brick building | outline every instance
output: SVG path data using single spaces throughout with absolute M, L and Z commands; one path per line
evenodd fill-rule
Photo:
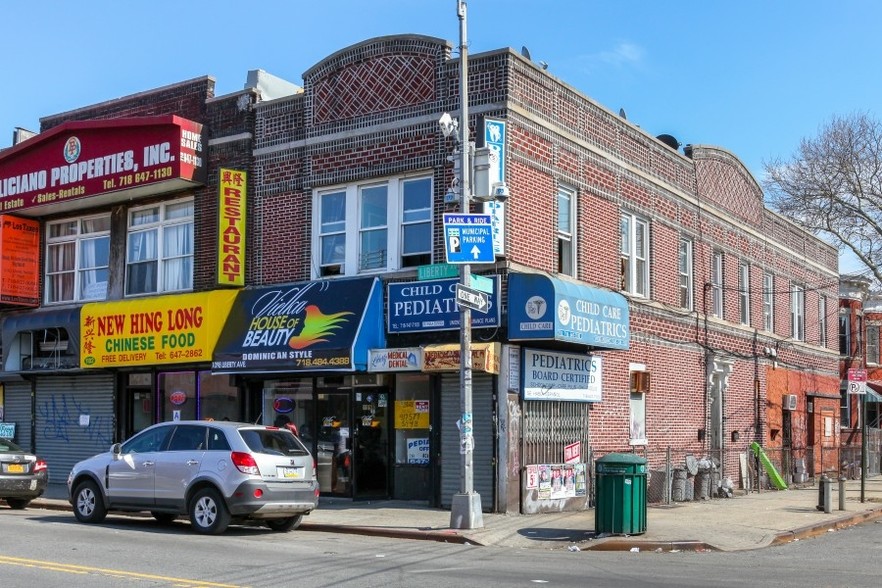
M 208 134 L 207 179 L 190 190 L 194 199 L 193 292 L 229 292 L 218 288 L 218 171 L 221 167 L 248 172 L 243 284 L 225 312 L 202 361 L 178 366 L 209 380 L 205 391 L 234 400 L 237 418 L 293 418 L 316 453 L 323 493 L 342 496 L 407 498 L 447 507 L 460 486 L 460 443 L 474 443 L 474 482 L 485 510 L 532 512 L 586 507 L 589 501 L 592 458 L 611 452 L 639 452 L 654 472 L 663 469 L 669 449 L 676 468 L 689 456 L 715 458 L 719 474 L 738 485 L 749 483 L 741 457 L 756 440 L 789 479 L 815 474 L 814 448 L 838 445 L 838 427 L 826 428 L 823 415 L 839 413 L 840 383 L 836 347 L 837 250 L 765 208 L 760 187 L 736 156 L 720 148 L 657 137 L 606 109 L 509 48 L 469 57 L 469 135 L 496 154 L 487 177 L 508 184 L 510 200 L 474 205 L 472 212 L 492 214 L 495 261 L 471 267 L 492 282 L 489 313 L 473 313 L 473 436 L 463 434 L 459 392 L 459 315 L 453 294 L 457 280 L 445 265 L 444 212 L 457 212 L 453 141 L 438 130 L 441 113 L 458 117 L 459 65 L 447 41 L 416 34 L 371 39 L 337 51 L 304 72 L 302 91 L 270 99 L 256 90 L 213 99 L 209 84 L 190 112 L 162 106 L 163 89 L 92 107 L 44 120 L 44 132 L 68 118 L 87 119 L 174 114 L 202 123 Z M 166 406 L 176 389 L 162 387 L 166 368 L 157 360 L 137 383 L 158 402 L 150 417 L 163 420 L 190 405 Z M 128 398 L 133 369 L 106 368 L 105 398 Z M 76 213 L 108 210 L 124 220 L 130 203 L 103 203 Z M 105 304 L 131 304 L 119 276 Z M 8 333 L 25 331 L 25 318 L 4 322 L 4 359 Z M 56 216 L 44 210 L 34 217 L 43 227 Z M 132 255 L 120 236 L 116 257 Z M 78 364 L 72 379 L 95 371 Z M 0 179 L 10 156 L 0 154 Z M 7 413 L 15 396 L 7 384 Z

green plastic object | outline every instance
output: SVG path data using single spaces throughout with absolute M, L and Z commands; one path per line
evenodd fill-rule
M 647 499 L 646 495 L 647 481 L 646 460 L 633 454 L 623 453 L 612 453 L 595 460 L 596 481 L 595 532 L 599 534 L 641 534 L 646 532 Z
M 777 470 L 774 465 L 757 442 L 752 442 L 750 446 L 755 455 L 760 461 L 767 472 L 771 481 L 775 488 L 782 490 L 787 489 L 787 484 Z

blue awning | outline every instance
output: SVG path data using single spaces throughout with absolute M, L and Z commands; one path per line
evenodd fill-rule
M 3 371 L 17 372 L 23 370 L 70 368 L 79 368 L 80 314 L 81 306 L 9 314 L 4 317 L 0 331 L 3 343 L 2 358 Z M 33 335 L 32 348 L 23 350 L 20 334 L 26 332 Z M 40 364 L 41 359 L 45 359 L 45 365 Z
M 870 381 L 867 381 L 866 393 L 866 397 L 865 401 L 868 403 L 882 403 L 882 394 L 879 393 L 882 392 L 882 382 L 878 383 Z
M 368 349 L 385 347 L 385 332 L 383 326 L 383 295 L 379 278 L 369 278 L 325 280 L 247 289 L 239 292 L 220 335 L 212 359 L 212 372 L 219 373 L 342 371 L 367 371 Z
M 629 346 L 629 302 L 620 294 L 575 281 L 537 273 L 511 273 L 508 279 L 508 321 L 509 339 L 526 341 L 549 340 L 583 344 L 592 348 L 628 350 Z

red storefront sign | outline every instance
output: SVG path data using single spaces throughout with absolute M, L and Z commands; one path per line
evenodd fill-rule
M 53 211 L 71 209 L 65 204 L 74 200 L 119 192 L 131 196 L 133 191 L 154 193 L 184 188 L 194 183 L 205 183 L 206 156 L 201 124 L 173 115 L 168 116 L 67 122 L 0 153 L 0 212 L 25 211 L 44 206 L 53 206 Z

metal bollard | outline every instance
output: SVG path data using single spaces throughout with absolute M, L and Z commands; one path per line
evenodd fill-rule
M 819 493 L 817 510 L 827 513 L 831 513 L 831 479 L 826 474 L 822 474 L 819 480 Z
M 840 476 L 838 480 L 839 484 L 838 490 L 839 496 L 839 510 L 842 511 L 846 510 L 845 504 L 846 492 L 845 488 L 846 478 L 845 476 Z

